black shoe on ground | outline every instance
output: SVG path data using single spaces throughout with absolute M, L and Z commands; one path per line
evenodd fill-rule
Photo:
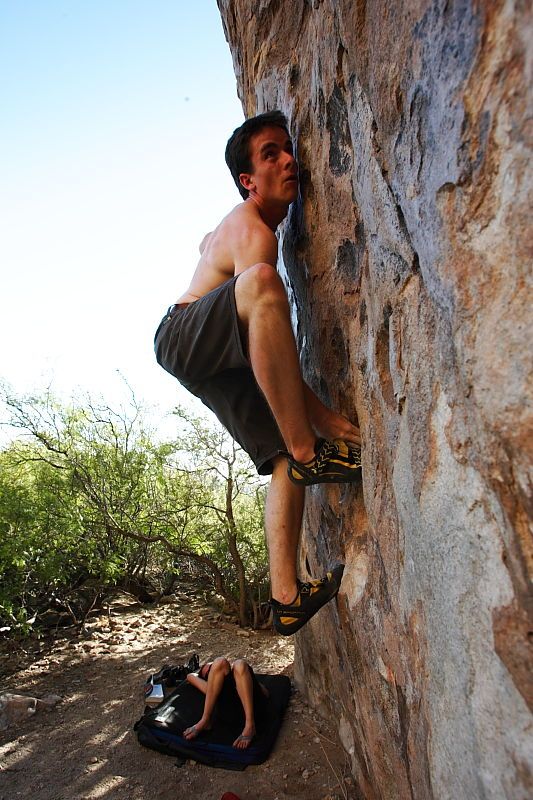
M 274 629 L 280 634 L 288 636 L 293 634 L 306 624 L 311 617 L 325 604 L 337 595 L 340 585 L 345 565 L 339 564 L 322 579 L 305 582 L 297 581 L 298 589 L 297 597 L 293 603 L 285 605 L 273 599 L 270 602 L 273 614 Z
M 299 462 L 288 456 L 288 476 L 293 483 L 306 486 L 321 483 L 349 483 L 361 481 L 361 447 L 347 444 L 343 439 L 327 440 L 322 439 L 317 442 L 315 449 L 315 456 L 311 461 L 304 463 Z

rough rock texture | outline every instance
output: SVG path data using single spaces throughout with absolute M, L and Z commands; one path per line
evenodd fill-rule
M 282 263 L 295 313 L 305 375 L 324 401 L 359 419 L 363 437 L 364 489 L 327 487 L 309 490 L 301 563 L 317 575 L 325 564 L 342 557 L 347 565 L 338 605 L 330 604 L 298 635 L 297 676 L 315 705 L 336 718 L 362 798 L 475 800 L 532 796 L 531 576 L 533 549 L 530 529 L 532 417 L 528 384 L 532 330 L 527 294 L 533 235 L 527 232 L 528 116 L 526 89 L 531 70 L 533 36 L 526 3 L 507 1 L 387 0 L 218 0 L 233 58 L 240 96 L 248 116 L 277 106 L 288 114 L 301 168 L 302 192 L 281 233 Z

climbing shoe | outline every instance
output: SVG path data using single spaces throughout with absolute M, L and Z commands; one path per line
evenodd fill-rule
M 340 585 L 345 565 L 339 564 L 322 579 L 305 582 L 297 580 L 298 593 L 295 599 L 291 604 L 285 605 L 271 598 L 270 604 L 272 609 L 274 628 L 279 634 L 287 636 L 294 634 L 325 604 L 337 595 Z
M 321 439 L 316 444 L 314 458 L 304 463 L 299 462 L 288 456 L 288 476 L 293 483 L 306 486 L 321 483 L 345 483 L 358 482 L 361 478 L 361 447 L 347 444 L 343 439 L 327 440 Z

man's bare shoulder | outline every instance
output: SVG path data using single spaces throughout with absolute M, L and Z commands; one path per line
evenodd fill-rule
M 229 247 L 233 244 L 247 239 L 252 236 L 266 237 L 271 240 L 275 239 L 275 235 L 262 219 L 255 205 L 242 202 L 233 208 L 221 221 L 214 230 L 204 236 L 199 248 L 201 255 L 207 247 L 211 248 L 222 245 Z
M 274 233 L 263 220 L 255 203 L 247 201 L 244 201 L 231 210 L 229 213 L 222 221 L 219 227 L 231 235 L 235 233 L 252 232 L 256 234 L 268 236 L 270 238 L 276 238 Z
M 275 234 L 265 223 L 254 204 L 245 201 L 232 209 L 213 231 L 205 235 L 199 247 L 200 257 L 188 290 L 177 300 L 190 302 L 202 296 L 212 289 L 220 285 L 229 278 L 258 263 L 268 263 L 275 267 L 277 262 L 277 248 L 278 244 Z
M 275 266 L 277 259 L 277 249 L 278 243 L 274 232 L 263 220 L 255 203 L 245 201 L 231 211 L 223 221 L 220 232 L 228 247 L 231 251 L 236 273 L 254 264 L 261 262 L 267 262 Z

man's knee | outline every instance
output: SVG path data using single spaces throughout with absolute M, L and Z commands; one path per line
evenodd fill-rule
M 222 674 L 227 675 L 230 673 L 230 665 L 227 659 L 222 657 L 219 657 L 214 660 L 212 665 L 211 670 L 222 673 Z
M 287 302 L 286 292 L 282 281 L 275 268 L 271 264 L 261 262 L 250 267 L 240 274 L 241 288 L 256 301 L 276 301 Z M 237 281 L 236 292 L 238 291 L 239 281 Z
M 243 675 L 250 671 L 250 668 L 247 662 L 243 659 L 237 659 L 233 664 L 232 669 L 233 673 L 239 676 Z

